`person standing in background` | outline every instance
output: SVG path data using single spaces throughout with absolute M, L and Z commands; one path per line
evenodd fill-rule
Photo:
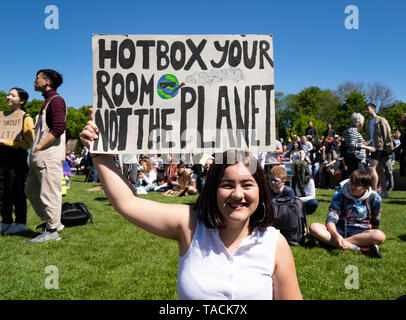
M 55 91 L 63 82 L 62 76 L 56 71 L 49 69 L 44 69 L 37 72 L 34 87 L 36 91 L 42 92 L 45 100 L 40 112 L 36 119 L 35 130 L 35 137 L 33 149 L 30 158 L 30 170 L 27 179 L 25 190 L 26 194 L 32 205 L 36 213 L 45 223 L 42 233 L 28 242 L 31 243 L 36 243 L 54 240 L 60 240 L 58 232 L 62 230 L 64 226 L 60 222 L 62 202 L 61 179 L 63 172 L 62 166 L 65 156 L 66 105 L 64 99 Z
M 8 235 L 16 234 L 27 230 L 26 222 L 27 216 L 27 205 L 26 196 L 24 192 L 25 182 L 27 171 L 27 151 L 32 145 L 34 139 L 33 120 L 24 108 L 29 96 L 26 91 L 20 88 L 11 88 L 6 98 L 7 104 L 13 112 L 19 110 L 24 111 L 21 135 L 21 139 L 17 140 L 10 140 L 0 139 L 0 185 L 0 189 L 4 192 L 0 196 L 0 204 L 2 220 L 1 227 L 1 233 Z M 13 224 L 13 208 L 15 215 L 15 221 Z
M 328 122 L 327 127 L 328 128 L 324 131 L 323 135 L 324 139 L 332 137 L 334 138 L 336 134 L 336 132 L 331 122 Z
M 358 169 L 365 169 L 366 161 L 366 151 L 374 152 L 375 148 L 366 144 L 363 138 L 359 132 L 364 125 L 364 117 L 362 114 L 353 112 L 350 117 L 350 126 L 345 130 L 343 134 L 344 142 L 344 148 L 343 153 L 345 164 L 347 167 L 347 176 L 349 177 L 352 172 Z
M 308 126 L 305 131 L 305 135 L 308 136 L 308 135 L 312 136 L 316 141 L 317 139 L 317 130 L 313 125 L 312 121 L 309 121 Z
M 365 107 L 365 111 L 370 118 L 366 125 L 366 140 L 371 141 L 371 145 L 377 150 L 371 153 L 371 161 L 369 167 L 369 171 L 371 172 L 373 181 L 372 184 L 372 189 L 377 192 L 378 180 L 377 168 L 380 162 L 383 166 L 386 181 L 382 184 L 382 189 L 381 198 L 389 198 L 385 182 L 389 180 L 389 192 L 393 187 L 394 185 L 391 160 L 392 148 L 391 129 L 389 123 L 385 118 L 381 117 L 376 114 L 376 106 L 369 102 Z
M 400 170 L 400 176 L 405 178 L 406 174 L 406 113 L 405 113 L 400 116 L 399 120 L 399 124 L 403 129 L 400 139 L 400 147 L 399 145 L 400 150 L 399 154 Z

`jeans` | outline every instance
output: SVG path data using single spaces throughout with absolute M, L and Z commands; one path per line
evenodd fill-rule
M 311 199 L 307 201 L 304 204 L 306 215 L 309 215 L 315 212 L 318 206 L 319 201 L 316 199 Z
M 338 225 L 336 225 L 337 232 L 343 237 L 346 238 L 350 237 L 354 235 L 362 233 L 368 230 L 368 229 L 359 228 L 357 227 L 347 226 L 346 228 Z

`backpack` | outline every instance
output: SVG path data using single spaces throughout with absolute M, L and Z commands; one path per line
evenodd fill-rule
M 304 205 L 300 199 L 287 197 L 277 197 L 272 199 L 274 210 L 275 218 L 274 227 L 280 230 L 282 234 L 286 239 L 290 245 L 299 246 L 304 244 L 308 230 L 307 222 Z
M 80 202 L 71 204 L 72 203 L 66 202 L 62 204 L 61 223 L 66 226 L 69 227 L 75 226 L 82 225 L 86 224 L 89 219 L 93 224 L 93 216 L 88 208 L 85 203 Z

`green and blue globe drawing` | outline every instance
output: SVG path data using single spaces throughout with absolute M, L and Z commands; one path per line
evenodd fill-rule
M 179 85 L 179 81 L 178 80 L 174 75 L 170 74 L 164 74 L 159 80 L 157 84 L 157 94 L 163 99 L 170 99 L 174 97 L 178 94 L 180 88 L 185 84 L 183 83 Z

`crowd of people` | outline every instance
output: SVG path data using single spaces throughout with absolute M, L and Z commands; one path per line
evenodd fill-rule
M 339 137 L 330 122 L 320 139 L 311 121 L 303 136 L 296 136 L 291 131 L 290 142 L 277 141 L 274 152 L 251 154 L 239 151 L 226 152 L 221 155 L 197 154 L 177 155 L 89 154 L 90 143 L 97 138 L 98 128 L 90 119 L 79 136 L 85 148 L 83 154 L 65 153 L 66 104 L 55 90 L 62 84 L 62 76 L 54 70 L 45 69 L 37 72 L 34 87 L 46 98 L 35 123 L 23 108 L 29 96 L 23 89 L 12 88 L 7 96 L 7 103 L 13 111 L 22 110 L 24 114 L 21 139 L 14 141 L 0 140 L 0 187 L 1 233 L 7 236 L 27 230 L 26 219 L 27 215 L 26 196 L 30 201 L 34 210 L 44 223 L 42 232 L 27 243 L 35 243 L 60 240 L 59 232 L 64 228 L 61 222 L 61 175 L 69 182 L 73 168 L 78 172 L 85 169 L 94 181 L 100 181 L 107 197 L 115 210 L 132 223 L 159 236 L 177 241 L 179 249 L 178 294 L 181 299 L 302 299 L 296 275 L 294 259 L 287 241 L 273 225 L 275 217 L 272 199 L 276 197 L 292 197 L 303 201 L 306 215 L 314 213 L 317 209 L 316 188 L 337 186 L 328 210 L 325 223 L 312 223 L 310 233 L 315 243 L 321 243 L 345 250 L 351 250 L 375 257 L 380 257 L 379 245 L 385 241 L 385 234 L 379 229 L 383 198 L 389 197 L 388 192 L 394 187 L 392 161 L 399 159 L 401 176 L 406 176 L 406 113 L 401 116 L 398 124 L 404 129 L 401 134 L 393 132 L 385 119 L 377 115 L 374 104 L 367 104 L 364 109 L 369 118 L 365 126 L 366 141 L 359 132 L 366 119 L 359 113 L 352 114 L 349 120 L 349 128 Z M 151 191 L 161 192 L 168 196 L 199 195 L 195 205 L 159 203 L 136 196 Z M 381 165 L 383 179 L 381 184 L 378 173 Z M 379 183 L 383 192 L 378 193 Z
M 112 157 L 117 167 L 118 171 L 124 175 L 128 180 L 136 194 L 146 194 L 151 191 L 161 192 L 165 195 L 172 196 L 186 196 L 199 194 L 204 186 L 206 176 L 209 169 L 214 160 L 213 156 L 207 154 L 191 155 L 168 154 L 168 155 L 155 154 L 151 155 L 147 154 L 114 154 Z M 98 182 L 99 180 L 92 158 L 86 146 L 82 153 L 67 153 L 64 168 L 70 168 L 63 171 L 68 182 L 71 173 L 74 168 L 77 174 L 82 174 L 86 176 L 85 182 Z
M 373 180 L 372 187 L 374 191 L 381 191 L 381 197 L 386 198 L 390 197 L 388 192 L 394 188 L 394 182 L 392 166 L 396 161 L 400 162 L 402 168 L 401 176 L 405 176 L 402 152 L 402 131 L 404 127 L 404 115 L 399 120 L 399 128 L 391 128 L 386 120 L 376 114 L 376 106 L 368 103 L 364 110 L 370 117 L 365 126 L 365 140 L 359 131 L 364 127 L 365 117 L 359 113 L 353 113 L 349 119 L 349 126 L 341 136 L 336 133 L 332 124 L 328 123 L 327 128 L 323 133 L 322 137 L 317 137 L 317 131 L 311 121 L 303 136 L 296 136 L 291 130 L 289 142 L 277 141 L 276 149 L 273 153 L 265 154 L 257 154 L 258 159 L 265 159 L 261 166 L 272 165 L 281 163 L 290 171 L 292 165 L 295 160 L 301 160 L 307 163 L 316 188 L 337 188 L 341 181 L 348 179 L 351 173 L 357 169 L 367 169 L 371 172 Z

